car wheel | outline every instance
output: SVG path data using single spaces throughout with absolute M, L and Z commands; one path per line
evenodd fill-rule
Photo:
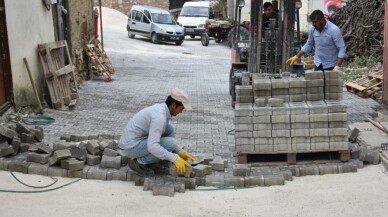
M 209 37 L 207 33 L 202 33 L 201 38 L 201 42 L 203 46 L 208 46 L 209 44 Z
M 190 35 L 190 38 L 193 39 L 195 38 L 195 35 Z
M 178 41 L 180 42 L 175 42 L 176 45 L 182 45 L 183 41 Z
M 160 42 L 158 41 L 156 33 L 152 33 L 151 38 L 152 43 L 157 44 Z
M 129 30 L 128 32 L 128 37 L 133 39 L 135 36 L 135 34 L 133 34 L 129 33 Z

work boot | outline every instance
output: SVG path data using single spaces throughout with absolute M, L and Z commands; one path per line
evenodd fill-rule
M 159 162 L 150 164 L 149 167 L 153 170 L 155 174 L 160 175 L 168 175 L 169 173 L 169 166 L 170 162 L 168 161 L 161 161 Z
M 138 163 L 136 159 L 132 159 L 134 160 L 130 160 L 128 166 L 129 164 L 130 169 L 131 169 L 139 175 L 142 176 L 154 176 L 154 174 L 155 174 L 153 170 L 147 167 L 147 165 L 141 164 Z

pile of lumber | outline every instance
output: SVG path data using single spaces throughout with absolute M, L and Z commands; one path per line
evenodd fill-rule
M 107 55 L 103 49 L 102 48 L 98 40 L 94 40 L 94 43 L 91 43 L 84 46 L 84 51 L 85 51 L 88 58 L 88 67 L 89 75 L 90 79 L 91 79 L 96 76 L 101 76 L 103 77 L 105 81 L 112 81 L 114 77 L 115 71 Z
M 358 95 L 362 97 L 368 97 L 377 92 L 382 90 L 383 70 L 373 72 L 369 74 L 370 75 L 358 79 L 354 81 L 347 82 L 344 87 L 346 87 L 348 92 L 351 92 Z
M 328 18 L 340 28 L 347 48 L 347 53 L 351 56 L 358 56 L 373 57 L 378 63 L 383 61 L 384 17 L 384 8 L 385 0 L 375 0 L 371 1 L 359 0 L 352 0 L 347 2 L 345 6 L 337 10 L 335 14 L 332 17 Z

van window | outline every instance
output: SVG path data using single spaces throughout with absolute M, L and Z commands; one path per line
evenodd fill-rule
M 173 18 L 170 14 L 153 13 L 152 14 L 152 20 L 156 23 L 162 24 L 175 25 L 175 22 Z
M 198 17 L 208 17 L 209 7 L 200 7 L 188 6 L 184 6 L 180 14 L 180 16 Z
M 134 20 L 139 21 L 143 20 L 142 19 L 143 14 L 139 11 L 133 11 L 136 12 Z

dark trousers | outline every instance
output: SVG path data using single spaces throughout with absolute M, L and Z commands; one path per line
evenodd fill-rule
M 325 70 L 329 71 L 333 70 L 335 66 L 327 68 L 323 68 L 322 64 L 318 65 L 320 66 L 315 66 L 314 71 L 325 71 Z

